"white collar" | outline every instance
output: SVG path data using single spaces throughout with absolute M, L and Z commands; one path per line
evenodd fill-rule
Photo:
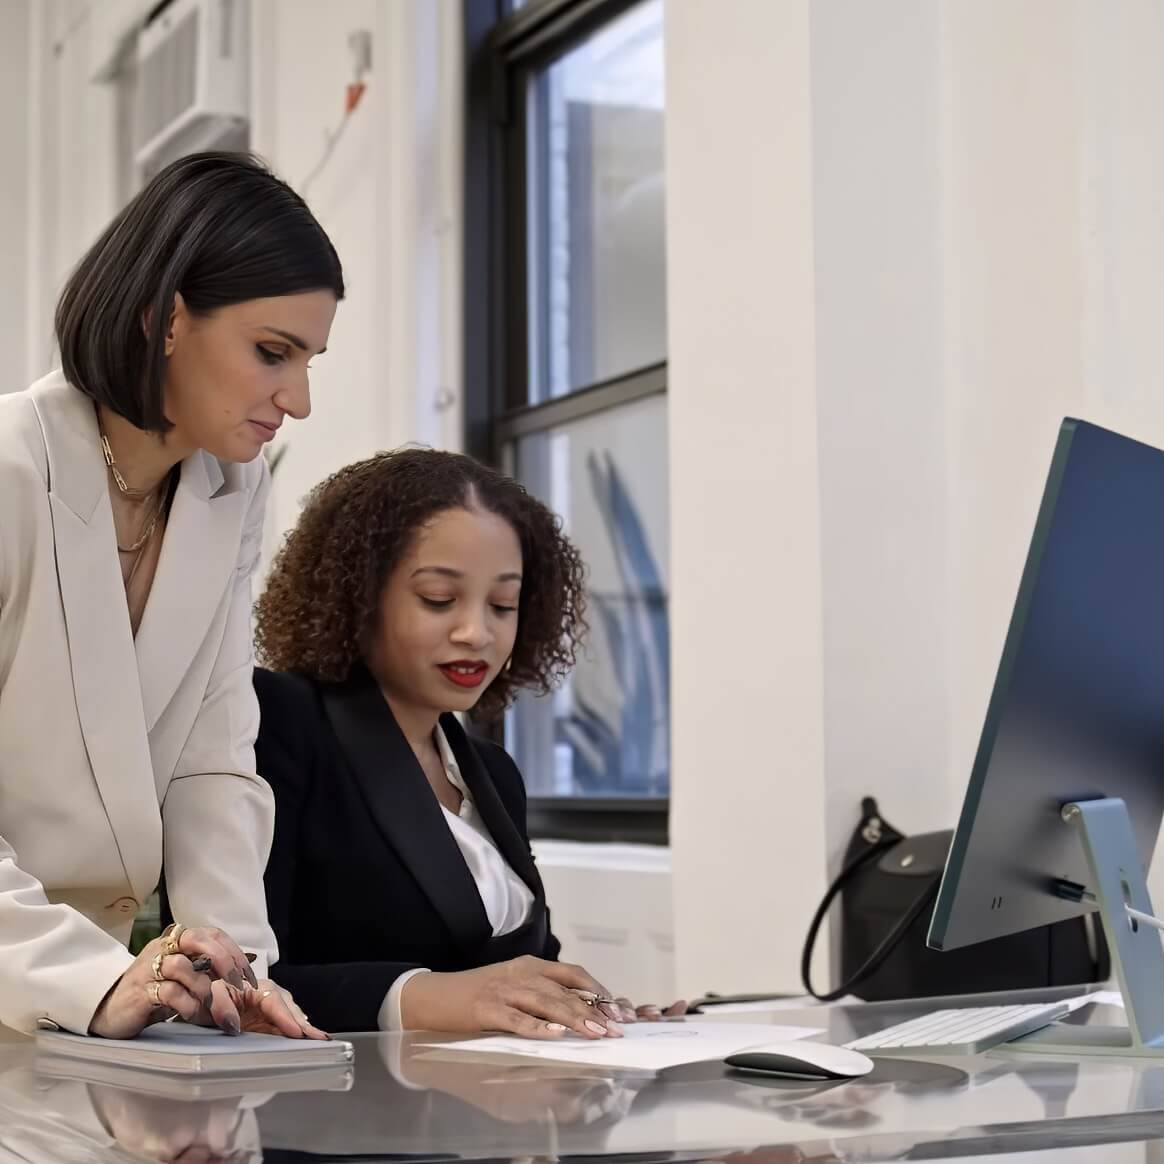
M 472 803 L 472 797 L 461 775 L 457 761 L 442 727 L 438 722 L 434 730 L 434 738 L 447 779 L 461 794 L 464 799 Z

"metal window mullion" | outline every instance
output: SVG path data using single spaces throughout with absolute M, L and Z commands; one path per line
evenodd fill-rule
M 665 393 L 667 365 L 662 363 L 598 385 L 529 407 L 513 410 L 497 418 L 494 428 L 495 448 L 522 437 L 545 431 L 653 396 Z

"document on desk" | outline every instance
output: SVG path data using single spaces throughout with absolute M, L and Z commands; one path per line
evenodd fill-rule
M 695 1019 L 679 1019 L 625 1024 L 623 1037 L 589 1040 L 570 1033 L 554 1040 L 539 1040 L 505 1035 L 426 1045 L 444 1051 L 524 1056 L 550 1061 L 615 1068 L 655 1071 L 701 1061 L 720 1059 L 749 1047 L 804 1039 L 820 1033 L 819 1029 L 791 1026 L 731 1023 Z

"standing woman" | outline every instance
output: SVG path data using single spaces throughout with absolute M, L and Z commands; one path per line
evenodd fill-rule
M 243 951 L 254 951 L 260 976 L 277 953 L 265 909 L 262 877 L 273 828 L 273 796 L 255 773 L 253 746 L 259 715 L 251 684 L 251 576 L 257 562 L 269 479 L 261 452 L 285 418 L 309 415 L 307 360 L 323 351 L 344 286 L 339 257 L 302 199 L 254 158 L 209 152 L 183 158 L 159 173 L 107 228 L 70 277 L 57 307 L 56 330 L 63 366 L 26 390 L 0 396 L 0 1025 L 27 1031 L 43 1027 L 128 1038 L 170 1015 L 222 1027 L 322 1037 L 279 986 L 256 978 Z M 169 903 L 179 922 L 134 958 L 126 949 L 134 917 L 164 873 Z M 196 971 L 192 959 L 209 956 L 209 972 Z

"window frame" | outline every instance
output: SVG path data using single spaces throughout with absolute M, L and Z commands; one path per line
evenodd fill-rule
M 642 0 L 533 0 L 514 10 L 509 0 L 463 0 L 466 59 L 464 250 L 465 367 L 464 430 L 466 451 L 489 464 L 504 468 L 506 455 L 517 439 L 667 391 L 667 364 L 664 360 L 532 405 L 529 401 L 528 189 L 525 93 L 527 80 Z M 668 844 L 669 798 L 575 797 L 529 797 L 528 826 L 532 838 Z M 490 724 L 475 727 L 501 743 L 505 725 L 500 717 Z

